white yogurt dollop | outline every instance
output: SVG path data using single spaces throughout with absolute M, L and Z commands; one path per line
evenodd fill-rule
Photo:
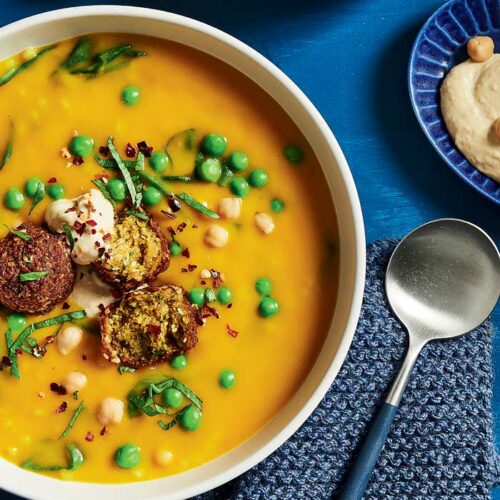
M 50 229 L 55 232 L 64 233 L 64 224 L 68 226 L 71 231 L 74 241 L 74 246 L 71 256 L 75 263 L 82 265 L 87 265 L 96 261 L 109 246 L 110 237 L 114 227 L 114 210 L 111 204 L 99 190 L 93 189 L 86 193 L 73 199 L 61 199 L 50 204 L 45 213 L 45 220 Z
M 92 319 L 99 318 L 102 308 L 107 306 L 117 299 L 113 295 L 113 289 L 102 281 L 91 266 L 78 266 L 76 273 L 76 280 L 73 292 L 71 297 L 86 311 L 88 317 Z

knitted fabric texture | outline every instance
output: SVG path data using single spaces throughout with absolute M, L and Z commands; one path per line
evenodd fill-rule
M 490 490 L 500 479 L 500 462 L 494 447 L 491 410 L 492 386 L 492 325 L 488 322 L 464 337 L 427 344 L 418 360 L 365 495 L 369 499 L 490 499 Z M 241 499 L 325 499 L 335 497 L 341 490 L 343 480 L 364 437 L 396 374 L 406 351 L 407 335 L 388 307 L 384 289 L 385 269 L 397 241 L 381 241 L 368 246 L 366 290 L 360 320 L 349 353 L 335 381 L 320 405 L 302 427 L 277 451 L 252 470 L 218 489 L 200 496 L 198 500 Z

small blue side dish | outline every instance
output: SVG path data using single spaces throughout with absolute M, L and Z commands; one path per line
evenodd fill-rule
M 413 47 L 409 63 L 408 76 L 409 91 L 413 107 L 418 120 L 429 140 L 448 165 L 466 182 L 492 201 L 500 205 L 500 184 L 484 175 L 473 166 L 456 147 L 448 131 L 440 110 L 440 87 L 445 76 L 452 67 L 462 62 L 467 58 L 466 45 L 469 39 L 477 35 L 490 36 L 495 42 L 496 52 L 500 52 L 500 0 L 451 0 L 438 9 L 426 22 L 419 33 Z

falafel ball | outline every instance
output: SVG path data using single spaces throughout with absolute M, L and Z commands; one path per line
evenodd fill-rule
M 142 285 L 150 283 L 162 272 L 168 268 L 170 261 L 170 255 L 168 247 L 168 242 L 158 225 L 150 216 L 148 220 L 143 220 L 132 214 L 127 214 L 125 210 L 115 215 L 115 222 L 114 231 L 109 248 L 95 265 L 97 271 L 103 280 L 122 291 L 132 290 Z
M 166 286 L 146 288 L 125 294 L 122 299 L 108 306 L 103 312 L 101 319 L 101 339 L 103 356 L 114 363 L 119 363 L 134 368 L 161 363 L 186 352 L 194 347 L 197 343 L 197 325 L 193 307 L 188 300 L 185 290 L 179 286 L 166 285 Z
M 73 289 L 75 278 L 75 268 L 70 256 L 70 251 L 66 242 L 61 238 L 52 234 L 47 230 L 31 223 L 23 223 L 16 230 L 24 232 L 30 237 L 26 240 L 10 232 L 0 243 L 0 302 L 11 310 L 23 313 L 40 314 L 48 312 L 68 298 Z M 48 272 L 45 276 L 29 281 L 21 281 L 21 275 L 34 272 Z

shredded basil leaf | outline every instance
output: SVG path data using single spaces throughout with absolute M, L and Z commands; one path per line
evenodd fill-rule
M 188 194 L 186 193 L 178 193 L 174 195 L 180 199 L 189 206 L 202 214 L 214 219 L 218 219 L 219 215 L 214 212 L 203 205 Z
M 48 52 L 54 49 L 58 45 L 54 45 L 43 48 L 36 56 L 17 67 L 12 68 L 2 75 L 0 77 L 0 87 L 6 84 L 16 76 L 16 75 L 25 70 L 35 63 L 38 59 Z
M 136 371 L 136 369 L 124 365 L 120 365 L 118 368 L 118 370 L 121 375 L 125 373 L 132 373 Z
M 75 471 L 82 465 L 84 461 L 84 457 L 82 453 L 78 447 L 73 443 L 68 443 L 66 447 L 69 460 L 69 465 L 50 465 L 48 466 L 39 464 L 34 461 L 29 459 L 24 461 L 21 465 L 21 467 L 32 471 L 41 472 L 57 471 L 62 470 L 66 470 Z
M 80 404 L 74 412 L 67 426 L 60 436 L 60 438 L 65 438 L 73 427 L 84 408 L 84 401 L 82 400 Z
M 63 229 L 64 231 L 70 247 L 70 251 L 72 252 L 74 248 L 74 238 L 70 228 L 67 223 L 63 223 Z
M 96 161 L 102 168 L 110 170 L 118 170 L 117 162 L 113 159 L 103 159 L 96 155 L 93 157 Z M 131 169 L 136 167 L 138 160 L 122 160 L 127 169 Z
M 33 272 L 23 273 L 19 275 L 20 282 L 29 282 L 38 280 L 48 275 L 50 273 L 47 271 L 40 271 L 36 272 Z
M 8 226 L 9 225 L 4 224 L 5 227 L 13 234 L 23 240 L 26 241 L 30 240 L 32 238 L 24 231 L 20 231 Z
M 138 175 L 143 181 L 159 190 L 164 196 L 169 196 L 173 194 L 169 191 L 166 188 L 160 180 L 155 177 L 144 172 L 138 171 Z
M 127 210 L 126 213 L 128 215 L 132 215 L 142 220 L 147 221 L 149 220 L 149 216 L 146 214 L 145 213 L 134 210 Z
M 78 40 L 76 44 L 71 52 L 68 56 L 66 60 L 60 65 L 60 69 L 72 69 L 81 64 L 90 60 L 90 49 L 93 42 L 88 38 L 83 38 Z
M 10 159 L 13 153 L 13 144 L 14 126 L 12 120 L 11 121 L 10 132 L 2 157 L 0 161 L 0 171 L 6 166 Z
M 29 214 L 30 215 L 38 204 L 42 201 L 45 195 L 45 188 L 43 183 L 39 182 L 35 196 L 32 201 L 32 204 L 30 209 Z
M 194 179 L 190 176 L 178 176 L 170 175 L 166 175 L 162 177 L 164 181 L 173 182 L 190 183 Z
M 99 188 L 103 195 L 112 205 L 114 207 L 116 206 L 116 202 L 112 197 L 109 191 L 108 187 L 104 182 L 100 180 L 95 179 L 91 182 Z
M 114 145 L 112 135 L 108 139 L 108 147 L 110 151 L 112 156 L 116 163 L 124 179 L 132 201 L 136 207 L 138 206 L 137 201 L 137 193 L 129 171 L 123 162 Z

